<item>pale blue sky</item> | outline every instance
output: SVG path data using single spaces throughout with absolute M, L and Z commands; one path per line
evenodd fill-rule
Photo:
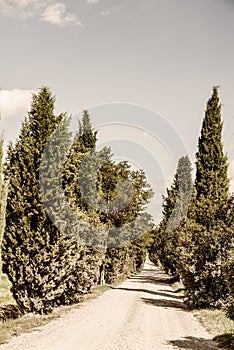
M 75 114 L 82 109 L 89 109 L 93 106 L 114 102 L 124 102 L 139 105 L 156 111 L 166 119 L 180 136 L 192 161 L 196 151 L 197 139 L 199 135 L 206 102 L 210 96 L 213 85 L 220 84 L 220 95 L 223 106 L 222 113 L 224 124 L 224 137 L 225 149 L 230 153 L 230 162 L 234 159 L 234 79 L 234 0 L 101 0 L 97 1 L 79 0 L 0 0 L 0 29 L 1 41 L 0 64 L 0 102 L 2 106 L 2 126 L 5 130 L 6 139 L 13 138 L 24 114 L 23 110 L 28 103 L 27 92 L 38 88 L 42 85 L 49 85 L 57 97 L 57 110 Z M 20 90 L 13 93 L 14 88 Z M 93 118 L 95 124 L 95 116 L 92 112 Z M 232 171 L 234 175 L 234 162 Z

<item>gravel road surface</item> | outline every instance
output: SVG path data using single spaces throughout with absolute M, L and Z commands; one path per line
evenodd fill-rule
M 213 350 L 218 349 L 209 335 L 191 313 L 187 312 L 181 299 L 169 285 L 167 276 L 159 270 L 151 263 L 147 261 L 141 274 L 131 278 L 113 289 L 107 291 L 100 296 L 83 304 L 80 308 L 71 311 L 60 318 L 49 323 L 30 333 L 13 338 L 10 343 L 0 346 L 0 350 L 118 350 L 161 350 L 182 349 Z

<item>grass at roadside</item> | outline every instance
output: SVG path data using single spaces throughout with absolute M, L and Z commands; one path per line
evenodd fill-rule
M 178 295 L 183 296 L 184 296 L 184 285 L 180 282 L 175 282 L 171 285 L 173 289 Z
M 218 344 L 221 348 L 227 349 L 234 350 L 234 321 L 230 319 L 226 316 L 224 311 L 216 309 L 200 309 L 192 311 L 194 314 L 214 338 L 214 339 Z M 176 282 L 172 284 L 172 287 L 177 294 L 184 296 L 184 285 L 180 282 Z
M 2 274 L 0 278 L 0 305 L 13 304 L 14 302 L 14 300 L 10 291 L 10 287 L 11 285 L 6 274 Z
M 18 318 L 14 320 L 8 320 L 4 323 L 0 323 L 0 344 L 7 343 L 13 336 L 17 336 L 21 334 L 30 332 L 36 328 L 41 326 L 51 321 L 59 318 L 64 315 L 68 312 L 75 309 L 79 308 L 83 303 L 88 301 L 102 294 L 106 291 L 120 284 L 124 280 L 119 280 L 112 284 L 107 284 L 93 287 L 90 294 L 84 295 L 80 303 L 69 306 L 62 306 L 54 309 L 51 313 L 47 315 L 43 315 L 27 314 L 22 317 Z M 7 290 L 10 294 L 10 287 L 9 280 L 7 283 L 4 276 L 4 294 Z M 12 296 L 7 294 L 9 296 L 3 300 L 8 300 L 9 304 L 13 302 Z
M 6 343 L 10 340 L 12 336 L 17 336 L 23 333 L 29 332 L 37 327 L 38 327 L 50 321 L 59 317 L 62 312 L 58 312 L 58 310 L 55 311 L 54 310 L 51 314 L 42 316 L 40 315 L 34 315 L 29 314 L 17 319 L 13 320 L 8 320 L 0 325 L 0 344 L 2 344 Z
M 194 312 L 195 315 L 214 338 L 217 342 L 219 346 L 228 349 L 234 349 L 234 321 L 230 319 L 226 316 L 224 311 L 215 309 L 202 309 Z

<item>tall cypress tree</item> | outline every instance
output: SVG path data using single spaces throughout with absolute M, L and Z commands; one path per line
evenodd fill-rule
M 208 102 L 202 126 L 201 133 L 198 143 L 198 150 L 196 154 L 196 181 L 195 179 L 196 195 L 195 209 L 196 217 L 196 223 L 203 226 L 204 234 L 200 241 L 200 257 L 197 258 L 200 262 L 197 266 L 197 274 L 200 274 L 200 283 L 198 283 L 196 288 L 204 291 L 204 302 L 218 299 L 224 297 L 227 292 L 227 287 L 224 278 L 224 273 L 223 268 L 227 258 L 227 252 L 231 243 L 232 231 L 226 223 L 228 207 L 228 197 L 229 183 L 227 169 L 227 158 L 223 151 L 222 134 L 221 106 L 219 100 L 218 91 L 218 87 L 214 85 L 212 95 Z
M 219 102 L 218 87 L 214 86 L 212 97 L 208 100 L 206 110 L 198 143 L 198 150 L 196 154 L 196 178 L 195 182 L 196 194 L 196 207 L 197 217 L 196 221 L 209 228 L 216 225 L 218 220 L 224 220 L 225 216 L 225 210 L 228 199 L 229 182 L 227 172 L 227 158 L 223 153 L 222 134 L 221 107 Z
M 55 116 L 54 111 L 54 98 L 48 88 L 42 87 L 38 94 L 34 94 L 30 113 L 23 123 L 19 137 L 14 146 L 9 147 L 6 176 L 9 180 L 9 186 L 6 216 L 6 226 L 3 243 L 3 250 L 4 270 L 7 274 L 12 284 L 12 293 L 17 303 L 24 312 L 46 312 L 54 306 L 66 301 L 66 282 L 71 272 L 74 268 L 74 261 L 70 243 L 51 221 L 45 210 L 39 182 L 39 171 L 43 149 L 52 133 L 63 120 L 63 115 Z M 55 149 L 54 153 L 59 155 L 59 149 Z
M 223 153 L 222 135 L 221 106 L 219 102 L 218 91 L 218 87 L 214 86 L 211 98 L 208 100 L 201 131 L 201 135 L 198 142 L 198 150 L 196 154 L 196 177 L 195 181 L 196 197 L 193 204 L 193 211 L 183 227 L 181 229 L 180 254 L 181 252 L 180 269 L 180 273 L 186 288 L 186 296 L 188 303 L 192 306 L 205 306 L 213 305 L 220 299 L 224 298 L 228 292 L 227 283 L 225 279 L 224 268 L 233 232 L 227 224 L 228 200 L 228 191 L 227 158 Z

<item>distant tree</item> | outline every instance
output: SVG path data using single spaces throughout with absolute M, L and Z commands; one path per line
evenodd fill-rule
M 132 225 L 128 225 L 128 226 L 125 230 L 124 226 L 122 229 L 123 231 L 120 238 L 120 244 L 114 247 L 108 248 L 106 252 L 105 271 L 105 279 L 107 283 L 111 283 L 120 278 L 125 278 L 126 276 L 130 276 L 130 274 L 139 272 L 142 268 L 144 264 L 149 243 L 150 230 L 152 227 L 152 219 L 150 215 L 145 213 L 145 215 L 140 215 Z M 128 240 L 132 237 L 132 241 Z
M 175 176 L 170 189 L 167 189 L 167 195 L 164 199 L 163 204 L 163 218 L 158 228 L 155 232 L 153 245 L 150 250 L 151 256 L 154 256 L 154 260 L 159 260 L 165 270 L 176 276 L 178 274 L 177 267 L 177 262 L 180 257 L 176 255 L 178 243 L 179 228 L 182 221 L 187 217 L 187 213 L 190 206 L 193 193 L 193 184 L 191 172 L 191 163 L 188 156 L 182 156 L 179 160 Z
M 71 206 L 74 210 L 83 211 L 88 216 L 87 221 L 92 224 L 92 228 L 89 233 L 85 232 L 86 236 L 87 253 L 90 257 L 87 261 L 93 266 L 96 271 L 98 265 L 99 273 L 98 279 L 95 274 L 87 274 L 93 277 L 93 283 L 97 282 L 103 284 L 105 280 L 110 281 L 129 272 L 134 264 L 133 260 L 136 258 L 134 254 L 128 255 L 132 238 L 136 239 L 141 233 L 144 220 L 142 218 L 140 226 L 139 218 L 144 212 L 145 206 L 151 197 L 152 193 L 146 179 L 145 174 L 141 171 L 132 171 L 128 163 L 124 162 L 117 163 L 112 160 L 112 156 L 110 148 L 104 148 L 98 152 L 96 149 L 97 133 L 93 130 L 88 112 L 86 110 L 79 125 L 79 129 L 66 161 L 64 175 L 64 186 L 66 195 Z M 132 224 L 128 227 L 120 230 L 124 225 L 133 222 L 138 216 L 137 227 Z M 102 234 L 95 236 L 94 226 Z M 101 244 L 102 248 L 92 248 Z M 92 263 L 91 255 L 97 264 Z M 80 261 L 83 267 L 86 265 L 89 270 L 87 263 L 84 264 Z M 113 245 L 112 249 L 107 248 Z
M 176 174 L 170 189 L 167 188 L 167 195 L 164 197 L 163 195 L 163 216 L 161 221 L 158 227 L 154 229 L 153 234 L 153 241 L 152 246 L 150 250 L 150 258 L 156 263 L 160 263 L 166 272 L 170 272 L 170 260 L 168 260 L 168 254 L 173 253 L 171 245 L 171 234 L 167 229 L 167 225 L 169 221 L 175 207 L 177 192 L 178 191 L 177 184 L 177 176 Z
M 152 191 L 142 170 L 138 171 L 133 171 L 127 162 L 116 163 L 111 160 L 104 164 L 100 172 L 101 181 L 100 188 L 103 198 L 107 204 L 108 211 L 99 211 L 101 221 L 106 225 L 109 231 L 108 240 L 109 247 L 106 252 L 105 275 L 106 280 L 110 282 L 118 278 L 122 278 L 130 273 L 138 271 L 143 266 L 139 261 L 144 261 L 146 252 L 144 240 L 139 240 L 139 237 L 145 236 L 150 227 L 151 217 L 146 215 L 145 211 L 145 207 L 152 196 Z

